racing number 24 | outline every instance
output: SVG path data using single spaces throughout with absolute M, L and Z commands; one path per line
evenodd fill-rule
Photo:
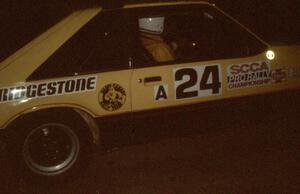
M 176 88 L 176 99 L 181 99 L 199 97 L 212 95 L 219 94 L 220 92 L 221 85 L 219 73 L 219 67 L 218 65 L 214 65 L 212 66 L 205 66 L 203 71 L 201 67 L 200 69 L 201 75 L 200 86 L 199 90 L 191 90 L 192 86 L 193 87 L 197 84 L 198 80 L 198 73 L 196 69 L 194 68 L 186 68 L 180 69 L 175 72 L 175 80 L 176 82 L 184 80 L 184 76 L 188 76 L 190 80 L 184 81 L 185 82 L 179 84 Z M 211 90 L 212 92 L 208 94 L 207 93 L 202 95 L 201 96 L 200 92 L 205 90 Z M 190 89 L 189 91 L 186 90 Z

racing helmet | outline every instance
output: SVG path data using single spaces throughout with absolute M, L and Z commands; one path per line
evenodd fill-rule
M 142 32 L 144 32 L 152 34 L 162 34 L 164 30 L 164 25 L 165 17 L 149 17 L 145 18 L 139 18 L 139 30 Z

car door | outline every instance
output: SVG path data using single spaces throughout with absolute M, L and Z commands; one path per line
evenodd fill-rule
M 243 27 L 238 23 L 213 6 L 209 6 L 205 4 L 190 5 L 170 6 L 140 8 L 132 11 L 130 19 L 135 38 L 132 41 L 134 51 L 132 56 L 134 69 L 132 80 L 132 110 L 136 112 L 148 110 L 161 110 L 168 107 L 191 105 L 233 97 L 236 97 L 269 91 L 277 87 L 282 87 L 283 83 L 276 86 L 272 85 L 274 81 L 272 77 L 275 67 L 271 67 L 272 63 L 266 56 L 267 45 L 252 33 Z M 155 60 L 153 56 L 145 46 L 141 40 L 141 33 L 145 31 L 139 27 L 141 19 L 147 18 L 153 21 L 159 17 L 164 17 L 164 28 L 163 33 L 159 34 L 166 44 L 168 44 L 175 56 L 172 60 L 162 62 Z M 239 82 L 241 79 L 240 88 L 234 88 L 233 82 Z M 238 76 L 232 78 L 233 74 Z
M 134 16 L 130 18 L 134 24 L 146 18 L 151 19 L 159 16 L 164 18 L 164 32 L 159 36 L 168 44 L 175 57 L 171 60 L 162 62 L 154 60 L 149 52 L 140 40 L 141 33 L 141 29 L 136 29 L 136 36 L 134 48 L 135 50 L 133 58 L 134 64 L 134 68 L 132 80 L 132 107 L 133 111 L 137 111 L 163 108 L 168 107 L 191 104 L 210 99 L 218 99 L 222 94 L 222 68 L 220 64 L 209 60 L 212 56 L 212 46 L 207 45 L 211 42 L 212 36 L 204 37 L 211 32 L 208 29 L 204 34 L 200 34 L 203 29 L 209 25 L 209 16 L 205 17 L 203 8 L 199 7 L 196 9 L 191 6 L 183 6 L 181 7 L 167 7 L 159 8 L 155 7 L 136 11 Z M 201 41 L 201 45 L 197 44 Z

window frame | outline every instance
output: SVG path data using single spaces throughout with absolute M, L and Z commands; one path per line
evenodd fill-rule
M 130 63 L 130 49 L 128 40 L 129 32 L 126 26 L 126 20 L 124 16 L 124 11 L 120 9 L 116 10 L 103 10 L 94 17 L 84 25 L 73 35 L 66 41 L 62 45 L 62 47 L 58 48 L 52 55 L 48 57 L 46 61 L 39 65 L 31 74 L 25 81 L 35 81 L 47 79 L 67 77 L 86 75 L 117 71 L 127 70 L 131 68 Z M 64 73 L 64 75 L 53 75 L 49 76 L 45 75 L 39 76 L 38 73 L 40 71 L 47 71 L 47 68 L 49 68 L 49 61 L 53 57 L 60 52 L 65 52 L 60 50 L 64 45 L 69 46 L 73 44 L 72 41 L 77 36 L 85 36 L 81 34 L 85 30 L 91 30 L 93 26 L 89 26 L 93 22 L 104 19 L 100 17 L 108 17 L 103 14 L 118 14 L 120 19 L 120 24 L 119 29 L 124 33 L 122 36 L 118 37 L 121 41 L 120 45 L 124 51 L 124 55 L 126 59 L 124 62 L 126 64 L 115 67 L 109 67 L 99 68 L 98 70 L 94 70 L 78 72 L 74 72 Z M 80 65 L 76 64 L 79 66 L 86 61 L 93 50 L 91 49 Z M 96 23 L 96 27 L 101 27 L 103 24 Z M 75 40 L 75 44 L 78 44 L 78 41 Z M 101 31 L 96 35 L 100 35 Z M 98 41 L 95 40 L 94 43 Z
M 252 57 L 260 54 L 264 52 L 268 49 L 269 45 L 261 39 L 248 29 L 238 22 L 233 18 L 215 6 L 203 4 L 196 4 L 191 5 L 187 4 L 186 5 L 176 5 L 158 6 L 154 6 L 138 8 L 128 8 L 126 11 L 127 24 L 131 29 L 129 30 L 134 30 L 134 32 L 131 31 L 130 36 L 130 44 L 131 48 L 130 49 L 131 53 L 130 57 L 132 61 L 133 68 L 137 69 L 140 68 L 171 65 L 200 62 L 203 61 L 221 60 L 225 60 Z M 181 60 L 177 60 L 165 62 L 158 62 L 154 61 L 141 63 L 137 60 L 134 53 L 139 52 L 138 48 L 142 46 L 139 44 L 138 28 L 137 19 L 143 16 L 152 15 L 148 13 L 157 13 L 159 8 L 168 8 L 168 7 L 172 9 L 171 14 L 176 8 L 180 9 L 184 6 L 187 8 L 190 7 L 195 10 L 197 5 L 197 9 L 208 9 L 215 11 L 219 15 L 223 17 L 227 22 L 231 22 L 233 24 L 238 28 L 240 32 L 246 33 L 246 36 L 250 37 L 263 47 L 262 51 L 258 51 L 254 54 L 246 56 L 230 57 L 224 57 L 222 58 L 214 57 L 210 59 L 200 60 L 200 59 L 189 61 Z M 163 14 L 153 14 L 153 16 L 160 16 Z M 143 15 L 139 15 L 138 13 L 142 13 Z M 143 10 L 146 12 L 143 14 Z

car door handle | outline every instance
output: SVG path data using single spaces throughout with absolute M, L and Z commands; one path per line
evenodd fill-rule
M 144 78 L 144 83 L 154 82 L 158 82 L 162 81 L 162 77 L 160 76 L 154 76 L 152 77 L 148 77 Z

